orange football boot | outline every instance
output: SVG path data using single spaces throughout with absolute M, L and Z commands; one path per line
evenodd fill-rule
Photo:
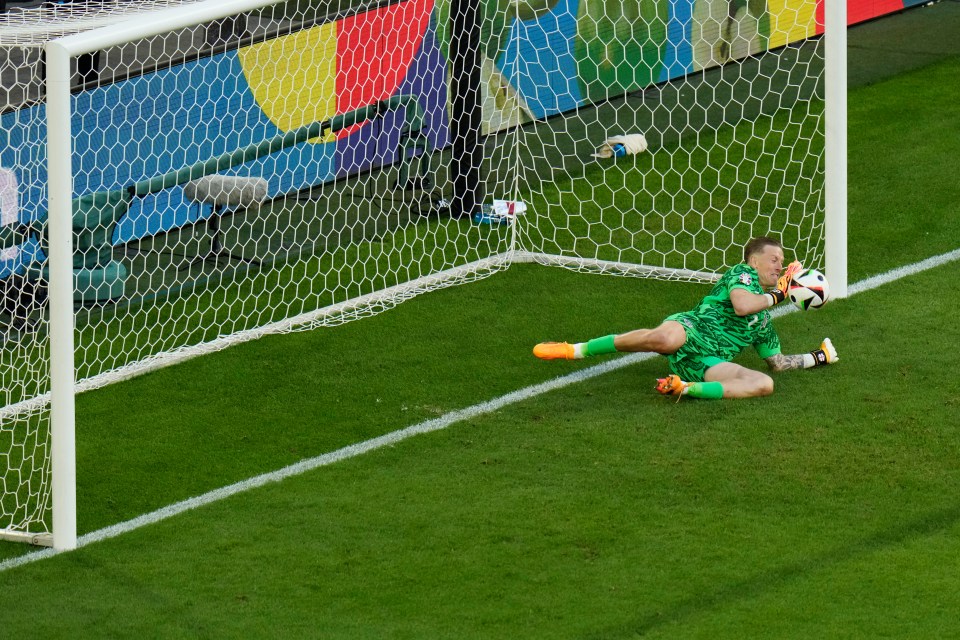
M 682 395 L 683 392 L 689 384 L 681 380 L 679 376 L 672 374 L 664 378 L 657 380 L 656 391 L 664 395 Z
M 537 357 L 545 360 L 562 359 L 574 359 L 575 355 L 573 345 L 563 342 L 547 342 L 538 344 L 533 348 L 533 354 Z

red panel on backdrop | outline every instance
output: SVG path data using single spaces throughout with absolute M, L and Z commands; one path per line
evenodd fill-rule
M 336 74 L 337 112 L 341 114 L 393 96 L 406 76 L 414 56 L 419 49 L 429 22 L 434 0 L 409 0 L 339 21 L 337 27 L 337 70 Z M 341 131 L 340 137 L 347 135 L 361 125 Z
M 905 9 L 903 0 L 847 0 L 847 20 L 849 26 L 853 24 Z M 824 0 L 817 0 L 817 33 L 822 35 L 824 20 Z

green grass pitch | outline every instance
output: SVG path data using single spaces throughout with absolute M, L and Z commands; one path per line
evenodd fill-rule
M 651 390 L 667 363 L 653 359 L 454 424 L 450 427 L 239 495 L 83 549 L 0 572 L 0 637 L 286 638 L 541 638 L 948 637 L 955 633 L 960 583 L 955 567 L 960 548 L 960 384 L 955 375 L 960 328 L 954 320 L 960 264 L 952 263 L 828 305 L 823 311 L 791 314 L 776 321 L 786 352 L 806 352 L 828 335 L 841 353 L 836 367 L 777 375 L 775 396 L 744 402 L 672 402 Z M 704 285 L 603 277 L 521 264 L 486 280 L 420 297 L 388 313 L 338 327 L 262 339 L 77 397 L 80 533 L 92 532 L 197 495 L 596 364 L 541 362 L 529 355 L 533 343 L 547 339 L 579 340 L 652 324 L 700 299 Z M 850 273 L 853 282 L 960 247 L 955 170 L 959 55 L 855 89 L 850 92 Z M 0 561 L 33 551 L 2 542 Z M 744 364 L 763 366 L 747 353 Z

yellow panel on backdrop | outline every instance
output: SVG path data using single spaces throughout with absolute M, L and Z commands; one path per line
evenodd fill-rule
M 816 12 L 817 4 L 816 0 L 768 0 L 768 10 L 770 18 L 770 27 L 769 48 L 773 49 L 780 46 L 816 35 Z
M 314 122 L 325 120 L 335 115 L 337 106 L 336 86 L 337 36 L 336 23 L 331 23 L 240 49 L 238 53 L 244 74 L 257 102 L 268 118 L 282 131 L 289 131 Z M 328 133 L 325 140 L 332 141 L 336 138 Z

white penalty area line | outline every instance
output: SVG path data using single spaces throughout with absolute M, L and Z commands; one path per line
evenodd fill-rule
M 104 541 L 192 510 L 271 483 L 277 482 L 394 444 L 415 436 L 445 429 L 451 425 L 497 411 L 504 407 L 615 371 L 652 358 L 655 354 L 630 354 L 492 399 L 436 418 L 331 452 L 188 499 L 124 522 L 78 537 L 77 548 Z M 960 259 L 960 248 L 856 283 L 847 289 L 850 296 L 877 288 L 883 285 Z M 64 551 L 50 548 L 32 552 L 0 562 L 0 572 L 58 555 Z M 797 311 L 794 306 L 782 306 L 772 314 L 777 317 Z

